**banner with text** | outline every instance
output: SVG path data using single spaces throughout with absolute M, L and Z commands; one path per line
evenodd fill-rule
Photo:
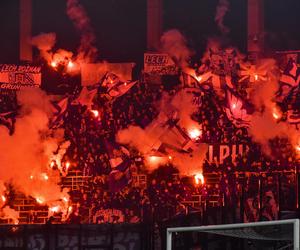
M 210 144 L 208 148 L 208 160 L 210 163 L 214 162 L 218 164 L 223 164 L 225 159 L 229 157 L 230 157 L 233 162 L 239 154 L 241 156 L 243 155 L 249 151 L 249 149 L 248 145 L 242 144 Z
M 155 53 L 145 53 L 144 56 L 144 72 L 149 74 L 166 75 L 174 75 L 178 74 L 178 68 L 175 64 L 173 60 L 170 58 L 168 54 Z
M 0 64 L 0 89 L 8 89 L 17 90 L 30 87 L 40 87 L 41 83 L 41 67 L 37 66 L 22 65 L 6 64 Z

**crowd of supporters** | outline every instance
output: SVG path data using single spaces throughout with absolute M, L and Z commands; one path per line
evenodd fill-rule
M 104 141 L 115 141 L 116 133 L 132 124 L 144 128 L 159 114 L 156 103 L 165 91 L 172 96 L 178 89 L 179 85 L 157 85 L 141 81 L 124 95 L 110 102 L 104 95 L 98 95 L 91 109 L 86 106 L 78 104 L 69 105 L 61 125 L 64 129 L 65 139 L 71 143 L 62 160 L 63 164 L 70 163 L 68 169 L 64 169 L 66 176 L 69 169 L 79 170 L 86 176 L 92 176 L 87 184 L 79 190 L 70 191 L 72 203 L 77 204 L 68 222 L 89 222 L 97 211 L 113 209 L 120 210 L 125 218 L 116 217 L 115 222 L 125 221 L 134 223 L 147 220 L 159 221 L 171 218 L 177 214 L 186 213 L 190 207 L 184 203 L 192 200 L 193 195 L 201 196 L 200 209 L 208 209 L 210 197 L 217 197 L 214 205 L 221 206 L 239 204 L 241 197 L 246 200 L 250 197 L 255 200 L 260 186 L 260 176 L 249 176 L 245 173 L 242 179 L 236 172 L 266 172 L 265 174 L 263 192 L 271 191 L 273 195 L 270 199 L 276 204 L 280 203 L 278 196 L 278 186 L 273 185 L 274 176 L 269 180 L 268 173 L 275 170 L 293 171 L 297 170 L 299 164 L 287 140 L 283 138 L 276 138 L 271 141 L 274 152 L 279 156 L 275 159 L 264 155 L 259 145 L 253 144 L 246 128 L 234 126 L 222 109 L 222 100 L 212 91 L 201 94 L 201 107 L 193 114 L 192 118 L 201 125 L 202 133 L 199 142 L 207 143 L 242 144 L 248 145 L 249 150 L 247 154 L 238 156 L 233 160 L 230 156 L 222 163 L 205 161 L 203 168 L 205 173 L 219 173 L 217 183 L 195 184 L 193 178 L 169 178 L 176 172 L 176 168 L 169 163 L 164 167 L 165 174 L 159 174 L 151 173 L 148 177 L 148 183 L 142 187 L 129 184 L 120 191 L 110 192 L 108 177 L 111 171 L 110 158 Z M 134 163 L 130 169 L 132 174 L 149 174 L 143 166 L 143 156 L 133 149 L 129 151 Z M 18 108 L 15 96 L 4 92 L 1 96 L 1 113 L 13 110 L 16 114 Z M 13 135 L 13 123 L 7 124 L 1 120 L 2 124 L 9 127 L 9 132 Z M 104 215 L 99 215 L 95 222 L 104 222 Z M 291 184 L 291 180 L 286 177 L 281 182 Z M 272 218 L 278 216 L 273 213 Z

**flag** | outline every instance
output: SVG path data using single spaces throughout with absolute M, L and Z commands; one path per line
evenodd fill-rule
M 233 89 L 234 85 L 232 84 L 232 80 L 230 76 L 222 76 L 215 74 L 210 71 L 196 76 L 193 76 L 187 73 L 184 73 L 184 75 L 188 75 L 184 77 L 184 82 L 186 87 L 193 87 L 193 88 L 197 87 L 205 91 L 213 89 L 217 94 L 223 93 L 226 89 Z
M 97 93 L 97 87 L 94 87 L 90 89 L 87 88 L 89 87 L 83 87 L 79 95 L 72 103 L 73 104 L 81 104 L 83 106 L 87 106 L 90 110 L 93 103 L 93 101 Z
M 288 96 L 293 95 L 294 92 L 298 85 L 300 81 L 300 71 L 298 68 L 296 62 L 291 59 L 290 59 L 287 65 L 280 78 L 279 83 L 279 89 L 276 94 L 277 100 L 279 102 L 283 102 Z
M 128 150 L 123 146 L 116 143 L 105 140 L 104 142 L 107 152 L 109 156 L 109 161 L 112 169 L 108 177 L 109 181 L 109 189 L 113 192 L 117 192 L 119 191 L 131 182 L 131 173 L 130 169 L 131 163 L 130 154 Z
M 128 185 L 131 181 L 131 172 L 130 168 L 131 164 L 131 160 L 129 158 L 125 160 L 111 171 L 109 174 L 108 179 L 109 179 L 108 184 L 109 182 L 109 188 L 111 192 L 118 192 Z
M 297 86 L 299 82 L 299 75 L 300 73 L 297 66 L 296 62 L 292 60 L 289 60 L 289 61 L 282 75 L 281 74 L 280 82 L 284 84 L 286 84 L 292 87 L 295 86 Z
M 210 75 L 211 77 L 210 72 L 209 72 L 205 74 L 200 78 L 195 75 L 195 76 L 192 75 L 186 72 L 182 72 L 183 83 L 185 88 L 195 88 L 200 89 L 203 91 L 207 91 L 211 90 L 211 85 L 204 83 L 209 79 Z M 202 79 L 206 79 L 206 81 L 202 80 Z M 201 79 L 201 83 L 200 82 Z
M 287 113 L 287 121 L 291 124 L 299 124 L 300 122 L 300 111 L 296 110 L 288 110 Z
M 121 82 L 120 78 L 116 75 L 114 73 L 108 72 L 107 72 L 104 76 L 101 81 L 101 85 L 109 90 L 119 83 L 120 82 Z
M 69 99 L 67 96 L 60 101 L 56 103 L 57 102 L 52 102 L 53 110 L 54 115 L 53 116 L 51 120 L 50 119 L 49 127 L 53 129 L 54 128 L 58 128 L 62 125 L 64 121 L 63 120 L 67 112 L 67 110 L 69 103 Z
M 242 127 L 247 127 L 250 125 L 251 119 L 251 115 L 249 115 L 250 111 L 251 108 L 249 104 L 245 103 L 244 103 L 242 99 L 234 95 L 231 91 L 226 91 L 227 97 L 227 104 L 224 108 L 226 114 L 228 118 L 235 126 L 239 128 Z
M 252 83 L 259 80 L 266 81 L 267 79 L 266 74 L 267 76 L 268 68 L 270 65 L 270 63 L 266 63 L 258 67 L 256 65 L 248 64 L 245 65 L 243 64 L 240 65 L 241 68 L 240 73 L 241 77 L 238 82 L 242 82 L 248 79 L 250 83 Z
M 108 90 L 108 95 L 114 98 L 117 98 L 127 93 L 137 82 L 138 81 L 135 81 L 131 82 L 120 82 L 118 83 Z

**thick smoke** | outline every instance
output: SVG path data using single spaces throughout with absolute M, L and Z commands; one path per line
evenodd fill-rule
M 52 53 L 51 51 L 54 46 L 56 42 L 56 34 L 54 33 L 42 33 L 38 35 L 33 37 L 31 40 L 32 45 L 36 46 L 39 50 L 42 57 L 48 62 L 50 62 L 52 59 Z
M 215 21 L 217 24 L 219 28 L 222 33 L 222 34 L 226 34 L 230 31 L 229 28 L 224 25 L 224 18 L 226 14 L 229 10 L 229 4 L 228 0 L 219 0 L 216 10 Z
M 278 137 L 284 137 L 289 138 L 290 142 L 295 146 L 298 142 L 299 132 L 293 127 L 289 124 L 285 122 L 279 122 L 274 116 L 274 112 L 276 109 L 276 105 L 274 99 L 275 94 L 278 89 L 278 80 L 276 64 L 274 60 L 271 59 L 267 60 L 263 60 L 258 64 L 260 68 L 265 68 L 268 73 L 268 77 L 267 81 L 260 81 L 254 84 L 250 91 L 251 99 L 254 104 L 256 108 L 256 112 L 252 116 L 251 125 L 249 129 L 249 132 L 255 142 L 261 143 L 264 153 L 270 155 L 271 152 L 269 145 L 269 140 Z
M 167 31 L 162 35 L 161 40 L 162 51 L 165 53 L 169 54 L 176 62 L 180 67 L 185 68 L 189 65 L 188 64 L 189 59 L 193 53 L 188 47 L 187 45 L 187 41 L 186 39 L 181 32 L 175 29 L 174 29 Z
M 51 136 L 48 127 L 48 122 L 51 115 L 51 105 L 49 99 L 45 93 L 38 89 L 33 89 L 29 90 L 23 90 L 17 93 L 18 104 L 22 107 L 16 120 L 14 133 L 11 137 L 3 126 L 0 127 L 1 142 L 0 143 L 0 179 L 7 183 L 12 183 L 14 187 L 25 194 L 34 198 L 40 203 L 49 205 L 65 198 L 65 203 L 69 200 L 65 192 L 62 192 L 59 184 L 59 173 L 49 169 L 48 165 L 50 156 L 49 153 L 53 153 L 57 149 L 57 145 L 63 140 L 60 133 Z
M 189 140 L 189 145 L 190 153 L 185 153 L 170 149 L 167 149 L 167 155 L 156 155 L 155 151 L 161 144 L 163 142 L 178 146 L 184 140 L 181 134 L 175 129 L 168 129 L 163 125 L 171 118 L 176 119 L 180 119 L 178 123 L 179 126 L 187 131 L 190 128 L 195 126 L 200 127 L 196 122 L 191 119 L 191 115 L 197 109 L 193 108 L 187 108 L 192 106 L 191 101 L 191 96 L 184 91 L 181 91 L 173 97 L 168 96 L 168 94 L 164 95 L 160 104 L 159 103 L 159 108 L 161 111 L 157 118 L 148 126 L 144 129 L 136 126 L 131 126 L 127 129 L 120 131 L 117 135 L 118 142 L 129 145 L 137 149 L 143 154 L 146 159 L 146 164 L 149 170 L 152 171 L 160 165 L 162 165 L 170 161 L 177 167 L 181 174 L 186 175 L 192 175 L 202 171 L 202 164 L 207 151 L 207 146 L 203 144 L 201 145 L 197 145 Z
M 97 55 L 97 48 L 94 46 L 96 38 L 95 37 L 94 32 L 91 26 L 89 17 L 88 16 L 82 5 L 80 4 L 78 0 L 67 0 L 67 13 L 69 17 L 73 22 L 76 28 L 80 33 L 81 37 L 80 46 L 78 50 L 79 56 L 78 54 L 78 59 L 81 61 L 86 62 L 84 63 L 92 62 L 96 59 Z

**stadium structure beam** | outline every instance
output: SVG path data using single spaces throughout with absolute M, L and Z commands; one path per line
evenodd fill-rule
M 264 51 L 264 0 L 248 0 L 248 17 L 247 42 L 248 52 L 249 54 L 258 55 L 262 54 Z
M 32 27 L 32 0 L 20 0 L 20 31 L 19 37 L 20 35 L 19 42 L 20 56 L 20 61 L 32 61 L 32 46 L 30 43 Z
M 150 50 L 158 50 L 160 43 L 160 38 L 162 34 L 162 29 L 163 17 L 162 12 L 163 6 L 163 0 L 147 0 L 147 49 Z

